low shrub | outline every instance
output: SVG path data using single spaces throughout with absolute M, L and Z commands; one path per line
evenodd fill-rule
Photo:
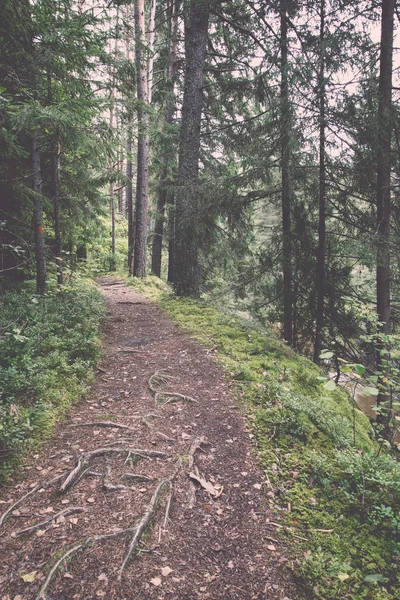
M 62 290 L 52 289 L 44 296 L 39 296 L 32 292 L 30 283 L 15 289 L 3 292 L 0 301 L 0 419 L 0 477 L 4 478 L 27 450 L 47 437 L 59 416 L 86 391 L 91 380 L 93 367 L 100 356 L 100 326 L 104 311 L 103 298 L 94 284 L 75 276 L 73 282 L 64 286 Z

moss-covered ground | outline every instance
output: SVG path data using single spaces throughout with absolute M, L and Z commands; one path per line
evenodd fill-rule
M 258 459 L 273 490 L 266 486 L 267 498 L 276 512 L 276 519 L 282 527 L 279 531 L 290 551 L 289 562 L 293 569 L 300 596 L 307 599 L 395 600 L 400 597 L 399 561 L 400 557 L 400 468 L 395 459 L 382 453 L 374 440 L 369 420 L 355 406 L 347 392 L 339 389 L 329 393 L 322 385 L 322 373 L 313 363 L 293 352 L 269 332 L 250 320 L 242 320 L 204 302 L 176 298 L 158 278 L 150 277 L 145 280 L 130 280 L 128 284 L 158 302 L 173 321 L 213 350 L 227 377 L 231 380 L 256 441 Z
M 101 325 L 105 310 L 104 300 L 99 290 L 90 280 L 82 278 L 77 275 L 67 281 L 62 290 L 58 290 L 54 281 L 50 282 L 48 293 L 44 296 L 36 296 L 32 281 L 2 292 L 0 307 L 0 481 L 6 479 L 16 465 L 20 463 L 27 451 L 36 448 L 50 436 L 58 419 L 89 389 L 93 376 L 93 369 L 101 353 Z

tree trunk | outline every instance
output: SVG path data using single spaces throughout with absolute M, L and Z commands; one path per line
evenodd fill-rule
M 390 334 L 390 315 L 391 311 L 390 290 L 390 260 L 389 245 L 391 204 L 390 193 L 390 182 L 391 166 L 390 155 L 392 124 L 391 120 L 393 45 L 394 13 L 396 0 L 382 0 L 382 7 L 379 87 L 377 146 L 377 189 L 376 193 L 377 213 L 377 263 L 376 278 L 377 300 L 377 314 L 381 332 L 384 336 Z M 377 370 L 380 375 L 379 383 L 385 387 L 382 381 L 387 371 L 388 356 L 384 353 L 385 345 L 384 341 L 377 352 Z M 385 404 L 389 399 L 389 393 L 382 391 L 377 398 L 378 405 Z M 378 415 L 378 421 L 387 425 L 388 415 L 387 409 Z
M 156 0 L 151 0 L 150 9 L 149 21 L 148 44 L 147 76 L 148 105 L 150 106 L 152 101 L 152 88 L 153 82 L 154 60 L 154 51 L 155 29 Z
M 114 184 L 111 182 L 109 191 L 110 197 L 110 206 L 111 228 L 111 248 L 110 267 L 110 271 L 116 271 L 115 246 L 115 207 L 114 188 Z
M 54 228 L 55 237 L 54 252 L 56 265 L 58 286 L 61 287 L 63 283 L 62 256 L 61 232 L 60 223 L 59 205 L 60 169 L 60 149 L 59 132 L 57 128 L 55 133 L 51 137 L 50 149 L 51 159 L 52 193 Z M 52 76 L 50 72 L 47 73 L 48 99 L 49 106 L 51 104 L 53 99 L 52 86 Z
M 149 144 L 148 129 L 149 123 L 146 62 L 145 57 L 145 47 L 146 43 L 145 28 L 144 0 L 135 0 L 135 36 L 136 42 L 135 49 L 137 74 L 138 122 L 137 174 L 135 213 L 135 238 L 133 275 L 137 277 L 146 277 L 147 244 L 148 210 L 148 178 L 149 156 Z
M 159 277 L 161 276 L 162 250 L 165 214 L 165 208 L 168 196 L 167 182 L 169 171 L 167 165 L 163 170 L 160 179 L 160 188 L 157 201 L 157 210 L 155 220 L 155 225 L 152 249 L 152 272 Z M 175 95 L 176 73 L 177 40 L 178 28 L 178 16 L 179 4 L 178 0 L 172 0 L 172 14 L 170 36 L 169 56 L 168 67 L 168 78 L 171 89 L 171 98 L 167 99 L 167 108 L 165 118 L 166 125 L 172 125 L 175 111 Z
M 130 125 L 128 128 L 127 157 L 126 170 L 126 176 L 129 182 L 126 188 L 126 205 L 128 224 L 128 269 L 129 275 L 132 275 L 133 269 L 133 257 L 134 239 L 133 232 L 134 234 L 133 225 L 133 205 L 132 182 L 132 131 Z
M 316 292 L 317 296 L 316 317 L 316 330 L 313 361 L 318 364 L 322 348 L 323 336 L 323 330 L 325 318 L 324 304 L 325 294 L 325 249 L 326 227 L 326 175 L 325 152 L 325 138 L 326 134 L 325 109 L 326 98 L 325 79 L 325 0 L 321 0 L 320 7 L 321 12 L 320 17 L 320 29 L 319 44 L 320 46 L 318 87 L 319 103 L 319 210 L 318 241 L 316 275 Z
M 61 230 L 60 222 L 59 199 L 60 175 L 59 177 L 60 169 L 60 145 L 58 133 L 53 136 L 51 153 L 52 173 L 53 201 L 54 228 L 55 234 L 55 244 L 54 248 L 57 272 L 57 282 L 60 287 L 63 283 L 62 253 Z
M 132 174 L 133 176 L 132 159 L 132 121 L 131 106 L 128 105 L 128 116 L 127 139 L 127 143 L 126 147 L 127 151 L 126 168 L 126 177 L 129 182 L 126 187 L 125 194 L 125 204 L 128 222 L 128 272 L 131 276 L 133 272 L 133 260 L 134 238 L 133 213 Z M 129 28 L 127 27 L 125 39 L 125 57 L 127 61 L 130 61 L 130 43 Z M 130 24 L 130 6 L 126 5 L 126 23 Z
M 170 284 L 175 286 L 176 280 L 176 267 L 175 258 L 176 254 L 175 249 L 175 200 L 173 196 L 171 196 L 169 204 L 170 204 L 168 224 L 168 267 L 167 280 Z
M 293 310 L 292 279 L 291 216 L 290 212 L 291 208 L 290 163 L 290 113 L 288 79 L 288 46 L 287 31 L 288 27 L 287 16 L 287 0 L 281 0 L 280 13 L 280 17 L 281 35 L 280 39 L 281 59 L 281 79 L 280 88 L 281 110 L 281 159 L 282 181 L 282 225 L 283 239 L 282 243 L 283 261 L 283 287 L 284 339 L 289 345 L 293 345 Z
M 38 142 L 38 131 L 36 128 L 31 135 L 31 152 L 32 174 L 32 186 L 33 190 L 37 195 L 35 199 L 34 210 L 33 209 L 35 237 L 36 263 L 36 282 L 38 294 L 45 294 L 47 286 L 46 277 L 45 237 L 44 236 L 43 210 L 42 193 L 42 186 L 41 167 L 40 154 Z
M 178 186 L 176 197 L 175 230 L 176 292 L 181 295 L 197 297 L 199 292 L 198 235 L 199 217 L 198 178 L 200 139 L 201 118 L 203 101 L 203 85 L 208 25 L 211 0 L 190 0 L 185 5 L 184 17 L 185 23 L 185 56 L 186 62 L 179 151 Z

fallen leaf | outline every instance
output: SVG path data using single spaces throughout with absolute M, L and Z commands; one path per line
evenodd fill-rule
M 70 502 L 70 500 L 68 499 L 63 499 L 62 501 L 61 499 L 61 504 L 66 505 L 64 504 L 69 504 Z
M 167 576 L 173 571 L 169 566 L 162 567 L 161 574 L 166 577 Z
M 20 514 L 21 514 L 19 510 L 13 510 L 11 514 L 15 516 L 20 516 Z
M 87 502 L 90 503 L 95 503 L 95 498 L 91 497 L 87 499 Z
M 193 479 L 199 483 L 205 490 L 216 498 L 217 498 L 222 494 L 223 488 L 219 490 L 216 489 L 211 483 L 191 472 L 189 475 L 190 478 Z
M 260 490 L 262 486 L 262 484 L 258 483 L 257 483 L 253 485 L 254 488 L 258 490 Z
M 234 568 L 234 564 L 232 560 L 231 559 L 228 563 L 228 565 L 227 565 L 229 569 L 233 569 Z
M 69 579 L 73 579 L 73 577 L 70 573 L 66 572 L 67 573 L 64 573 L 63 577 Z
M 47 531 L 43 530 L 40 529 L 36 531 L 36 536 L 38 537 L 42 537 L 46 532 Z
M 348 579 L 349 577 L 350 576 L 346 573 L 339 573 L 338 575 L 338 579 L 343 582 L 344 581 Z
M 107 586 L 108 583 L 108 578 L 106 574 L 105 573 L 101 573 L 98 578 L 98 581 L 104 581 Z
M 73 518 L 73 517 L 69 519 L 70 523 L 74 524 L 75 526 L 78 522 L 78 519 L 77 518 Z
M 161 585 L 162 581 L 161 578 L 157 577 L 154 578 L 150 580 L 150 582 L 153 585 L 157 587 Z
M 37 571 L 33 571 L 29 573 L 21 576 L 24 582 L 29 582 L 29 583 L 34 581 L 37 574 Z
M 276 549 L 277 548 L 273 545 L 269 545 L 268 544 L 267 549 L 271 551 L 275 551 Z

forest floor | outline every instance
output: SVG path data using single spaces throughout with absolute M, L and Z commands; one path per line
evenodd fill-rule
M 122 600 L 231 600 L 295 600 L 283 545 L 276 538 L 276 515 L 270 514 L 264 477 L 255 460 L 251 437 L 230 386 L 214 359 L 212 350 L 206 349 L 176 328 L 163 314 L 159 307 L 117 280 L 104 276 L 99 281 L 108 304 L 103 358 L 99 364 L 92 392 L 58 426 L 53 438 L 40 453 L 30 457 L 17 478 L 1 494 L 0 515 L 0 600 L 48 599 L 53 600 L 89 600 L 99 598 Z

